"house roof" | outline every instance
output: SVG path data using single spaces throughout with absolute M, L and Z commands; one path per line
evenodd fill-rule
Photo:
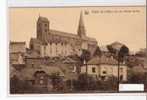
M 111 56 L 112 57 L 100 56 L 102 57 L 97 56 L 93 58 L 86 63 L 88 64 L 92 64 L 93 65 L 98 64 L 102 64 L 113 65 L 117 65 L 118 63 L 118 61 Z
M 96 64 L 96 65 L 101 63 L 100 59 L 101 61 L 100 57 L 96 56 L 98 57 L 95 57 L 90 60 L 89 60 L 87 64 Z
M 18 42 L 10 41 L 10 45 L 20 44 L 25 45 L 27 43 L 23 42 Z
M 109 52 L 108 48 L 105 46 L 101 46 L 100 49 L 102 52 Z

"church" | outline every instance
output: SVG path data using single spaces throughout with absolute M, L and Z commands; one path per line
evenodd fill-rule
M 81 13 L 80 15 L 78 29 L 76 34 L 71 33 L 63 32 L 56 30 L 54 30 L 50 29 L 50 21 L 45 17 L 39 16 L 38 20 L 37 21 L 37 37 L 35 38 L 31 38 L 30 43 L 30 49 L 37 52 L 40 56 L 41 57 L 64 57 L 74 55 L 78 55 L 79 57 L 82 53 L 83 48 L 84 49 L 89 51 L 91 54 L 92 55 L 96 49 L 97 45 L 97 42 L 95 38 L 88 37 L 86 34 L 85 27 L 83 19 L 83 14 Z

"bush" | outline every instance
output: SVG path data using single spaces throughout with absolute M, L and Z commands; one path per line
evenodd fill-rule
M 35 92 L 35 90 L 32 85 L 31 85 L 26 81 L 21 80 L 16 76 L 15 76 L 11 78 L 10 81 L 10 92 L 11 94 L 18 93 L 31 93 Z
M 56 74 L 52 74 L 50 77 L 52 81 L 53 89 L 54 92 L 60 92 L 64 91 L 64 84 L 63 80 L 59 75 L 55 73 Z

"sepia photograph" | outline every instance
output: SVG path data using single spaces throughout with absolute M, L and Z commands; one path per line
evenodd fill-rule
M 18 8 L 20 7 L 10 7 L 8 12 L 9 18 L 8 25 L 9 23 L 9 90 L 8 90 L 10 94 L 55 94 L 78 93 L 119 93 L 119 84 L 143 84 L 145 93 L 147 90 L 147 71 L 146 26 L 146 6 L 98 6 L 88 7 L 35 7 L 33 8 L 25 7 Z

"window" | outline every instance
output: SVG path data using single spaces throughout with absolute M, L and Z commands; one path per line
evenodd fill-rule
M 103 74 L 106 74 L 106 71 L 103 71 Z
M 44 79 L 43 75 L 42 77 L 41 75 L 40 79 Z
M 63 43 L 60 44 L 63 46 Z
M 43 24 L 45 25 L 45 27 L 49 26 L 46 24 L 48 23 Z
M 47 32 L 47 29 L 45 29 L 45 32 Z
M 120 68 L 120 73 L 123 73 L 123 68 Z
M 106 78 L 106 76 L 101 76 L 101 80 L 103 80 L 103 82 Z
M 93 74 L 94 73 L 96 72 L 96 68 L 93 67 L 92 70 Z
M 123 79 L 123 75 L 120 75 L 120 81 L 124 80 Z
M 33 49 L 34 49 L 33 45 L 31 43 L 30 48 Z
M 43 80 L 39 80 L 41 81 L 38 83 L 43 84 Z

